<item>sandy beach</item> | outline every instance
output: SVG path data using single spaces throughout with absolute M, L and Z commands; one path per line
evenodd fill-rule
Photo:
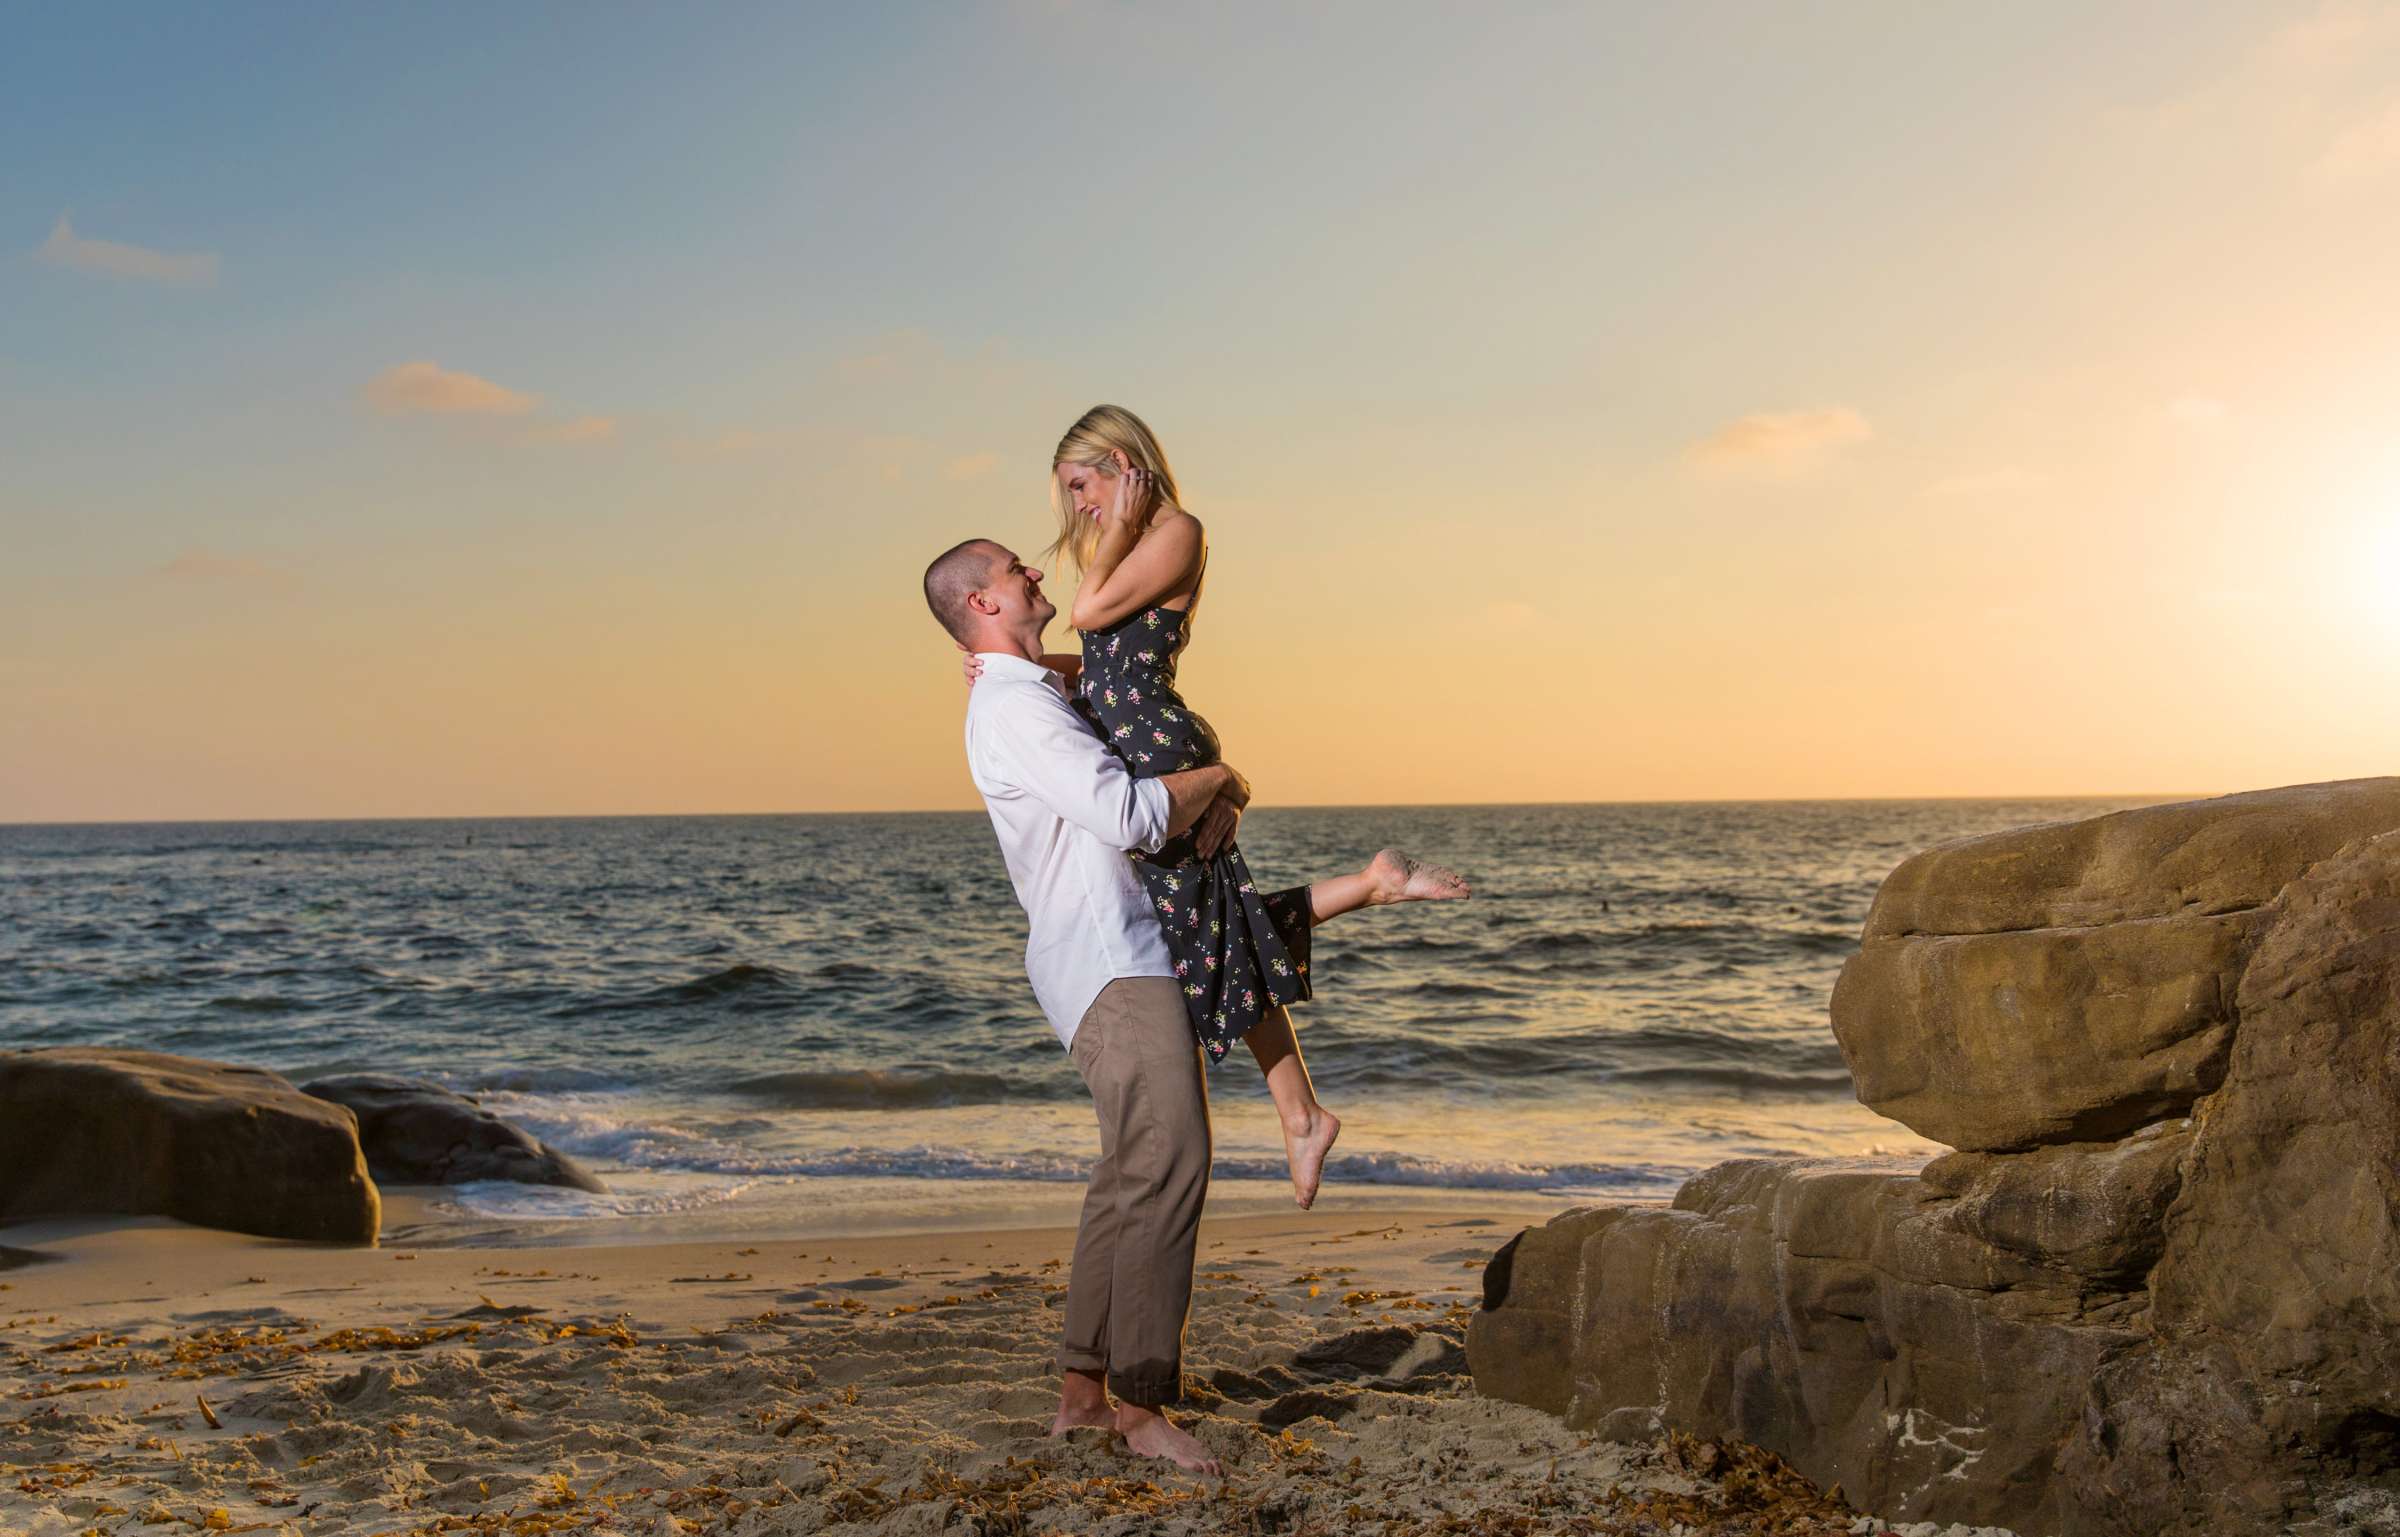
M 598 1247 L 317 1247 L 195 1229 L 159 1219 L 57 1221 L 0 1228 L 1 1529 L 35 1535 L 162 1530 L 379 1533 L 1192 1532 L 1848 1531 L 1856 1518 L 1799 1483 L 1690 1443 L 1645 1448 L 1598 1444 L 1538 1412 L 1474 1397 L 1455 1344 L 1477 1299 L 1482 1262 L 1516 1224 L 1437 1208 L 1233 1217 L 1206 1224 L 1189 1337 L 1187 1421 L 1226 1463 L 1222 1482 L 1131 1457 L 1099 1431 L 1045 1438 L 1058 1383 L 1050 1361 L 1073 1230 L 1063 1227 L 760 1242 L 716 1241 Z M 426 1192 L 387 1190 L 389 1230 L 406 1231 Z

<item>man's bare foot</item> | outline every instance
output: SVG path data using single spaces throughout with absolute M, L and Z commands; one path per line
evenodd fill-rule
M 1060 1406 L 1048 1435 L 1057 1437 L 1074 1428 L 1113 1428 L 1116 1419 L 1100 1375 L 1071 1369 L 1063 1374 Z
M 1062 1405 L 1047 1435 L 1059 1436 L 1074 1428 L 1114 1428 L 1114 1412 L 1108 1404 L 1090 1408 L 1069 1408 Z
M 1284 1128 L 1284 1138 L 1296 1202 L 1303 1209 L 1311 1208 L 1318 1190 L 1325 1158 L 1340 1133 L 1341 1123 L 1338 1117 L 1320 1105 L 1313 1107 L 1309 1122 L 1297 1133 L 1289 1127 Z
M 1396 849 L 1384 849 L 1375 855 L 1364 872 L 1373 884 L 1370 906 L 1418 900 L 1454 900 L 1470 897 L 1470 888 L 1460 876 L 1444 867 L 1421 862 Z
M 1160 1412 L 1127 1403 L 1117 1404 L 1115 1425 L 1131 1450 L 1141 1456 L 1164 1458 L 1187 1470 L 1210 1476 L 1222 1476 L 1222 1465 L 1198 1440 L 1174 1425 Z

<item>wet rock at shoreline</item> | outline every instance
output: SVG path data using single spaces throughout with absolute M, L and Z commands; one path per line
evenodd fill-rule
M 303 1094 L 281 1075 L 259 1069 L 139 1050 L 56 1048 L 0 1052 L 0 1222 L 56 1215 L 114 1214 L 167 1216 L 199 1225 L 267 1236 L 372 1245 L 378 1233 L 381 1201 L 359 1146 L 355 1119 L 345 1108 Z
M 357 1118 L 360 1141 L 375 1177 L 390 1183 L 453 1184 L 485 1179 L 567 1187 L 603 1194 L 608 1187 L 572 1158 L 450 1090 L 427 1081 L 379 1074 L 353 1074 L 312 1081 L 300 1092 L 347 1107 Z

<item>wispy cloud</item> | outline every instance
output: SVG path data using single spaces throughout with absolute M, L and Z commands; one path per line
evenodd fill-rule
M 2240 146 L 2241 163 L 2274 167 L 2320 194 L 2334 194 L 2400 168 L 2400 105 L 2391 102 L 2388 81 L 2400 58 L 2400 9 L 2382 0 L 2325 0 L 2313 8 L 2284 7 L 2278 22 L 2224 68 L 2173 95 L 2109 113 L 2117 124 L 2143 137 L 2146 154 L 2170 146 L 2180 155 L 2198 154 L 2213 135 Z
M 1000 465 L 1000 455 L 989 452 L 980 452 L 961 456 L 952 460 L 946 467 L 945 474 L 952 481 L 964 481 L 978 479 L 989 474 Z
M 770 434 L 750 429 L 733 429 L 706 435 L 680 435 L 670 440 L 667 446 L 670 457 L 685 461 L 702 461 L 734 458 L 762 450 L 773 441 Z
M 288 592 L 299 584 L 296 575 L 285 568 L 253 557 L 225 554 L 199 547 L 186 549 L 155 570 L 156 574 L 172 581 L 194 585 L 227 586 Z
M 539 397 L 514 391 L 477 375 L 444 369 L 429 360 L 399 364 L 369 381 L 362 393 L 369 408 L 386 415 L 437 414 L 519 415 L 530 413 L 539 403 Z
M 1795 474 L 1814 467 L 1835 449 L 1872 438 L 1873 430 L 1864 416 L 1852 408 L 1836 406 L 1786 412 L 1755 413 L 1738 418 L 1686 448 L 1686 457 L 1700 468 L 1781 475 Z
M 884 484 L 897 484 L 920 477 L 929 455 L 928 447 L 922 440 L 910 435 L 877 435 L 861 439 L 856 448 L 865 466 Z
M 549 443 L 572 444 L 604 442 L 616 437 L 619 427 L 617 417 L 586 415 L 561 422 L 536 426 L 528 430 L 527 436 L 533 441 Z
M 2042 489 L 2049 484 L 2049 478 L 2040 472 L 2020 467 L 2009 466 L 1994 469 L 1956 474 L 1935 482 L 1927 487 L 1927 494 L 1943 497 L 1969 497 L 2026 494 Z
M 882 335 L 835 361 L 836 371 L 849 376 L 892 376 L 938 364 L 945 356 L 943 347 L 923 329 L 907 328 Z
M 2362 182 L 2400 168 L 2400 102 L 2394 102 L 2338 131 L 2311 168 L 2312 178 L 2319 183 L 2333 185 Z
M 185 286 L 206 286 L 215 283 L 219 269 L 219 256 L 209 252 L 167 252 L 119 242 L 78 235 L 68 214 L 61 214 L 49 235 L 35 254 L 52 265 L 133 279 Z
M 2338 71 L 2364 48 L 2372 48 L 2391 30 L 2392 20 L 2384 6 L 2362 0 L 2327 0 L 2310 13 L 2287 18 L 2263 39 L 2255 52 L 2254 67 L 2307 76 L 2319 76 Z

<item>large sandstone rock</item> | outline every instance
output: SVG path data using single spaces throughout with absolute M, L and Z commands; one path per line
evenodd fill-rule
M 270 1236 L 358 1244 L 376 1241 L 381 1200 L 360 1151 L 354 1118 L 342 1107 L 304 1095 L 281 1076 L 264 1070 L 138 1050 L 63 1048 L 0 1052 L 0 1222 L 48 1215 L 125 1214 L 168 1216 L 199 1225 Z
M 2366 841 L 2319 866 L 2287 892 L 2239 987 L 2240 1025 L 2223 1089 L 2201 1103 L 2160 1260 L 2149 1275 L 2157 1348 L 2117 1362 L 2095 1387 L 2095 1412 L 2065 1459 L 2076 1487 L 2110 1512 L 2116 1530 L 2204 1530 L 2236 1518 L 2268 1530 L 2319 1501 L 2310 1485 L 2371 1478 L 2400 1486 L 2400 832 Z
M 1971 1520 L 2035 1531 L 2059 1526 L 2066 1496 L 2049 1466 L 2075 1427 L 2089 1383 L 2101 1362 L 2138 1339 L 2139 1310 L 2106 1284 L 1981 1241 L 1958 1201 L 1938 1195 L 1903 1163 L 1872 1160 L 1726 1163 L 1688 1182 L 1671 1207 L 1574 1212 L 1521 1236 L 1494 1270 L 1511 1272 L 1470 1325 L 1469 1357 L 1479 1392 L 1561 1412 L 1570 1424 L 1618 1440 L 1646 1440 L 1671 1428 L 1750 1441 L 1781 1453 L 1812 1477 L 1891 1519 Z
M 1946 1219 L 1959 1234 L 2033 1262 L 2062 1269 L 2097 1282 L 2137 1282 L 2158 1261 L 2164 1240 L 2163 1219 L 2177 1193 L 2193 1139 L 2189 1120 L 2154 1125 L 2117 1142 L 2046 1147 L 2016 1155 L 1958 1152 L 1934 1159 L 1918 1175 L 1928 1193 L 1952 1203 Z
M 483 1179 L 563 1186 L 604 1194 L 607 1187 L 575 1160 L 456 1093 L 427 1081 L 373 1074 L 353 1074 L 312 1081 L 301 1092 L 345 1106 L 357 1117 L 360 1141 L 375 1178 L 394 1183 L 451 1184 Z
M 2029 1535 L 2400 1530 L 2400 830 L 2400 780 L 2266 792 L 1973 840 L 1908 861 L 1888 880 L 1835 1012 L 1862 1097 L 1962 1146 L 1919 1170 L 1878 1160 L 1729 1163 L 1693 1179 L 1669 1207 L 1583 1208 L 1520 1235 L 1493 1260 L 1467 1348 L 1478 1387 L 1624 1439 L 1671 1429 L 1754 1440 L 1886 1518 L 2008 1524 Z
M 1934 1140 L 1965 1149 L 2004 1150 L 2110 1138 L 2164 1117 L 2179 1116 L 2221 1081 L 2233 1033 L 2235 986 L 2262 931 L 2265 904 L 2308 868 L 2358 838 L 2400 827 L 2400 779 L 2374 779 L 2258 792 L 2000 833 L 1939 846 L 1902 862 L 1877 891 L 1860 952 L 1845 965 L 1832 998 L 1832 1023 L 1861 1102 Z
M 2272 900 L 2295 876 L 2358 838 L 2400 827 L 2400 777 L 2382 777 L 2273 789 L 2151 807 L 1959 840 L 1918 853 L 1894 869 L 1881 886 L 1863 932 L 1868 940 L 1922 934 L 1970 934 L 2085 927 L 2184 913 L 2215 914 L 2254 908 Z

